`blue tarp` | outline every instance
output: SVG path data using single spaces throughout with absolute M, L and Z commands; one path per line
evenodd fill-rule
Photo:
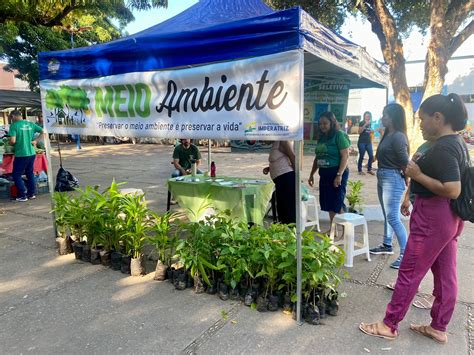
M 173 18 L 136 34 L 107 43 L 93 46 L 55 52 L 39 53 L 40 80 L 57 80 L 90 78 L 134 72 L 152 71 L 211 63 L 272 54 L 301 48 L 318 60 L 308 61 L 308 71 L 312 71 L 309 64 L 313 64 L 315 71 L 318 75 L 335 75 L 344 74 L 358 87 L 382 86 L 386 84 L 386 73 L 380 64 L 375 63 L 360 47 L 335 34 L 317 22 L 299 8 L 278 11 L 274 11 L 259 0 L 203 0 Z

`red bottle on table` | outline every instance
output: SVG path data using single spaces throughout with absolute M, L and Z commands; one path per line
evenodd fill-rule
M 211 161 L 210 172 L 210 176 L 213 178 L 217 177 L 216 176 L 216 166 L 214 160 L 212 163 Z

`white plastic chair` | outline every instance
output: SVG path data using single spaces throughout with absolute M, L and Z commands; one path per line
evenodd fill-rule
M 368 229 L 366 220 L 364 216 L 352 213 L 343 213 L 335 216 L 332 223 L 330 233 L 330 237 L 333 242 L 337 225 L 342 225 L 344 228 L 344 234 L 342 240 L 334 243 L 335 245 L 339 245 L 343 244 L 345 253 L 345 261 L 344 265 L 347 267 L 353 267 L 353 257 L 359 255 L 366 254 L 367 260 L 371 261 L 370 257 L 368 235 Z M 363 242 L 362 244 L 355 242 L 355 233 L 354 231 L 356 226 L 363 226 Z M 358 246 L 358 250 L 354 248 Z
M 301 216 L 303 228 L 305 229 L 312 226 L 316 226 L 316 230 L 319 232 L 320 231 L 319 214 L 317 200 L 315 196 L 309 194 L 307 201 L 302 201 Z

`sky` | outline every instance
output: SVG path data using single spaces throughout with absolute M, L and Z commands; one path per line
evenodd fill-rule
M 135 21 L 129 24 L 125 29 L 129 34 L 133 34 L 148 28 L 176 15 L 199 1 L 195 0 L 170 0 L 169 5 L 167 9 L 155 9 L 147 11 L 134 11 Z M 375 34 L 371 31 L 370 24 L 360 17 L 356 18 L 350 16 L 346 21 L 341 30 L 341 35 L 346 38 L 359 45 L 366 48 L 369 54 L 376 59 L 383 62 L 383 59 L 379 41 Z M 404 45 L 405 57 L 407 61 L 424 59 L 426 53 L 428 41 L 428 37 L 421 35 L 418 31 L 413 31 L 408 38 L 403 40 Z M 455 56 L 462 55 L 474 55 L 474 35 L 455 53 Z

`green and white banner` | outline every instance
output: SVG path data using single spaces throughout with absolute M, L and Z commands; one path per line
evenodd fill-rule
M 41 81 L 40 85 L 45 125 L 49 133 L 107 136 L 185 138 L 280 140 L 301 140 L 303 136 L 302 108 L 303 56 L 300 51 L 296 50 L 273 55 L 183 69 L 152 72 L 137 72 L 91 79 L 52 81 Z
M 329 111 L 333 113 L 342 126 L 347 110 L 347 107 L 350 83 L 349 81 L 342 79 L 319 77 L 321 78 L 310 78 L 305 80 L 304 85 L 304 149 L 305 153 L 314 154 L 314 150 L 317 144 L 316 139 L 319 126 L 319 119 L 322 113 Z

